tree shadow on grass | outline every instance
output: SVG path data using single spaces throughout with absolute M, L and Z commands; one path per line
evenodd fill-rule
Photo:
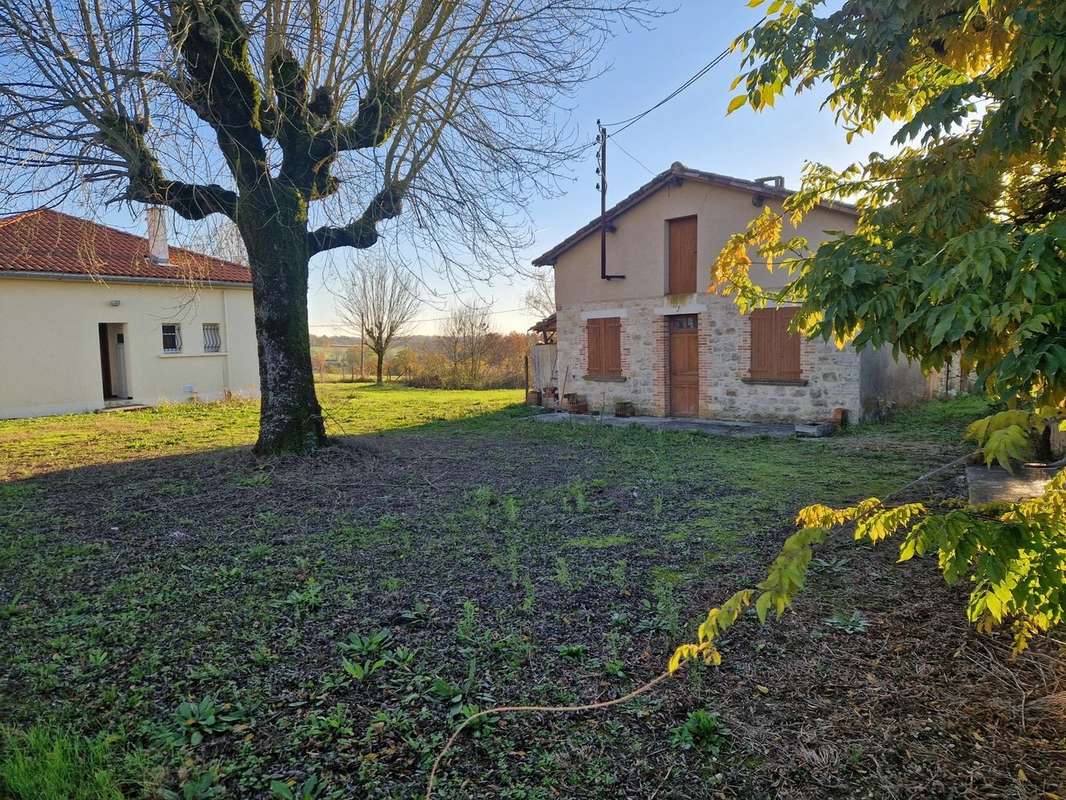
M 76 468 L 0 485 L 0 610 L 9 609 L 0 643 L 0 681 L 12 722 L 25 726 L 43 717 L 87 731 L 115 730 L 176 788 L 178 764 L 228 767 L 227 790 L 234 796 L 261 796 L 270 776 L 322 775 L 350 796 L 411 797 L 424 785 L 426 761 L 449 728 L 453 689 L 468 703 L 584 701 L 618 695 L 660 671 L 673 643 L 709 605 L 758 578 L 790 525 L 764 529 L 746 551 L 725 551 L 717 530 L 692 520 L 740 524 L 767 490 L 712 473 L 709 456 L 741 444 L 581 427 L 569 432 L 526 422 L 507 409 L 468 419 L 419 425 L 385 434 L 347 437 L 311 457 L 256 460 L 245 446 Z M 1016 692 L 1054 674 L 1048 652 L 1039 647 L 1011 666 L 999 641 L 975 636 L 962 619 L 963 591 L 946 589 L 930 564 L 894 565 L 890 549 L 856 551 L 843 537 L 829 546 L 807 592 L 784 622 L 762 629 L 749 618 L 731 630 L 722 670 L 701 670 L 618 713 L 592 719 L 519 717 L 462 741 L 444 781 L 455 796 L 491 797 L 502 784 L 561 796 L 661 797 L 665 775 L 702 775 L 685 795 L 703 798 L 887 796 L 1008 797 L 1020 787 L 1054 791 L 1064 763 L 1054 744 L 1062 726 L 1025 713 Z M 166 744 L 179 702 L 208 696 L 239 707 L 246 730 L 211 733 L 202 746 Z M 719 712 L 732 731 L 720 758 L 670 745 L 669 731 L 705 707 Z M 389 652 L 411 651 L 409 667 L 389 662 L 372 679 L 356 680 L 340 661 L 374 661 L 338 647 L 381 629 L 390 630 Z M 825 622 L 838 611 L 865 622 L 865 630 L 849 633 Z M 693 492 L 692 472 L 704 472 L 709 499 Z M 779 444 L 751 443 L 744 452 L 778 453 Z M 1014 776 L 1024 761 L 1026 786 Z

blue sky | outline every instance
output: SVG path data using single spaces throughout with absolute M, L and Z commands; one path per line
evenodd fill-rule
M 787 186 L 797 187 L 804 161 L 818 161 L 839 167 L 865 157 L 872 150 L 888 151 L 891 132 L 887 128 L 847 145 L 830 111 L 820 109 L 826 90 L 781 98 L 775 108 L 757 114 L 746 107 L 727 117 L 724 113 L 732 94 L 730 84 L 739 71 L 740 54 L 736 52 L 679 96 L 618 136 L 609 149 L 609 204 L 618 201 L 676 160 L 697 168 L 749 179 L 769 175 L 785 175 Z M 630 117 L 656 103 L 724 49 L 741 32 L 760 19 L 759 9 L 749 8 L 743 0 L 678 0 L 678 11 L 654 21 L 652 28 L 619 31 L 602 55 L 607 72 L 584 86 L 568 103 L 582 138 L 593 139 L 597 117 L 608 123 Z M 598 214 L 594 150 L 590 148 L 585 159 L 574 163 L 560 196 L 536 200 L 531 206 L 536 241 L 522 257 L 525 264 Z M 536 318 L 522 308 L 529 279 L 519 276 L 503 276 L 476 291 L 493 304 L 493 324 L 500 332 L 526 329 Z M 342 333 L 330 288 L 336 280 L 336 272 L 321 255 L 312 262 L 309 308 L 312 332 L 320 334 Z M 423 309 L 416 331 L 420 333 L 435 333 L 445 305 L 454 294 L 444 277 L 430 284 L 442 296 Z M 145 225 L 121 212 L 107 214 L 107 221 L 141 234 Z M 334 264 L 344 261 L 344 251 L 336 251 Z
M 811 160 L 841 166 L 863 158 L 873 150 L 889 151 L 890 130 L 883 130 L 847 145 L 842 131 L 834 126 L 833 112 L 820 110 L 825 91 L 781 98 L 775 108 L 758 114 L 745 107 L 726 118 L 730 84 L 739 71 L 740 55 L 735 53 L 681 95 L 622 133 L 609 151 L 609 204 L 619 200 L 676 160 L 693 167 L 749 179 L 769 175 L 785 175 L 787 186 L 797 186 L 804 161 Z M 623 32 L 609 44 L 603 58 L 610 71 L 585 86 L 571 102 L 575 122 L 591 140 L 597 118 L 610 122 L 630 117 L 661 99 L 725 48 L 737 34 L 759 20 L 761 14 L 741 0 L 683 0 L 677 12 L 657 20 L 652 29 Z M 535 201 L 532 207 L 536 241 L 526 254 L 526 263 L 598 214 L 594 153 L 591 149 L 586 159 L 572 165 L 572 180 L 560 197 Z M 502 279 L 480 290 L 495 303 L 493 316 L 497 330 L 525 329 L 536 319 L 521 308 L 526 287 L 525 278 Z M 331 333 L 328 323 L 335 320 L 332 296 L 321 285 L 321 277 L 313 276 L 310 310 L 314 333 Z M 440 312 L 426 307 L 419 332 L 434 332 Z M 441 292 L 450 291 L 442 281 Z

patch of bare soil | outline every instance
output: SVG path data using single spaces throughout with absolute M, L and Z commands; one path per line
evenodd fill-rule
M 0 598 L 21 597 L 0 645 L 0 692 L 15 724 L 53 717 L 88 731 L 115 729 L 163 770 L 162 786 L 177 787 L 190 770 L 216 768 L 228 796 L 264 797 L 269 780 L 320 775 L 341 797 L 417 797 L 441 741 L 469 709 L 504 703 L 586 702 L 619 696 L 660 672 L 673 646 L 712 604 L 759 580 L 786 534 L 797 500 L 787 492 L 768 506 L 778 523 L 724 538 L 715 526 L 721 510 L 753 503 L 764 487 L 742 483 L 724 465 L 720 439 L 594 431 L 565 434 L 518 426 L 507 435 L 459 427 L 452 431 L 348 439 L 312 458 L 255 462 L 245 449 L 88 468 L 47 476 L 5 507 L 8 544 L 34 537 L 34 545 L 0 568 Z M 495 720 L 464 738 L 445 766 L 439 798 L 1051 798 L 1066 792 L 1066 724 L 1061 643 L 1051 636 L 1011 661 L 1008 636 L 979 636 L 964 622 L 965 587 L 947 588 L 930 561 L 895 565 L 891 547 L 861 548 L 841 534 L 821 551 L 808 590 L 784 619 L 761 628 L 753 618 L 735 626 L 724 643 L 722 668 L 697 667 L 629 706 L 585 716 L 524 715 Z M 161 743 L 181 699 L 207 696 L 241 705 L 247 728 L 209 735 L 203 744 Z M 681 745 L 671 732 L 701 708 L 719 714 L 724 730 L 713 748 Z M 385 651 L 362 655 L 341 647 L 350 634 L 389 630 Z M 384 663 L 366 680 L 345 672 L 341 659 Z M 85 649 L 106 650 L 105 668 L 84 668 Z M 768 459 L 794 444 L 755 442 L 728 447 L 768 447 Z M 923 491 L 957 492 L 956 474 Z M 626 459 L 655 465 L 642 475 Z M 847 445 L 838 457 L 858 458 Z

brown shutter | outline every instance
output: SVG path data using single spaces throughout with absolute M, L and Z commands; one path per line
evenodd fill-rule
M 800 336 L 789 332 L 789 326 L 796 312 L 796 308 L 778 308 L 775 315 L 775 327 L 776 377 L 782 380 L 801 380 L 800 357 Z
M 603 346 L 603 359 L 604 375 L 621 376 L 620 318 L 607 318 L 602 320 L 603 328 L 602 340 Z
M 772 379 L 775 375 L 776 362 L 775 355 L 775 326 L 776 318 L 774 309 L 759 309 L 750 313 L 751 339 L 751 346 L 750 377 L 754 379 Z
M 697 217 L 692 216 L 668 221 L 668 294 L 683 294 L 697 292 Z
M 621 370 L 620 318 L 598 318 L 587 320 L 587 374 L 597 376 L 620 376 Z
M 599 375 L 603 373 L 604 364 L 603 331 L 602 319 L 588 319 L 587 324 L 587 374 L 594 375 Z

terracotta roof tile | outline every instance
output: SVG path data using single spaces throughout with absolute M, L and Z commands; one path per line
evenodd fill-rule
M 97 223 L 48 209 L 39 209 L 0 219 L 0 272 L 51 273 L 92 276 L 102 278 L 117 277 L 175 281 L 251 283 L 251 272 L 246 266 L 173 246 L 169 247 L 169 262 L 163 265 L 148 259 L 148 244 L 146 239 Z

